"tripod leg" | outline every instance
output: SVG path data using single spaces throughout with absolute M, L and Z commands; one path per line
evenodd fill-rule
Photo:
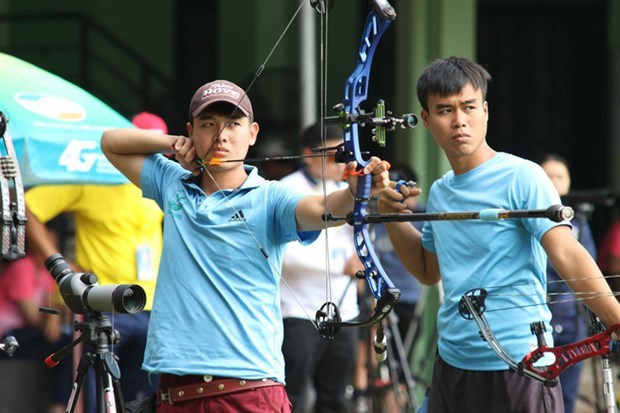
M 120 383 L 120 379 L 112 378 L 112 380 L 114 395 L 118 403 L 119 407 L 118 411 L 121 413 L 124 413 L 124 400 Z
M 102 374 L 97 373 L 97 404 L 99 413 L 116 413 L 120 410 L 117 410 L 116 396 L 112 378 L 108 372 L 102 372 Z
M 95 365 L 97 388 L 97 400 L 98 412 L 103 413 L 124 413 L 124 406 L 122 392 L 120 386 L 120 370 L 113 353 L 109 352 L 97 355 Z
M 66 413 L 73 413 L 77 405 L 80 393 L 83 386 L 87 371 L 91 361 L 89 354 L 84 354 L 81 358 L 78 366 L 75 380 L 73 384 L 71 393 L 67 404 Z

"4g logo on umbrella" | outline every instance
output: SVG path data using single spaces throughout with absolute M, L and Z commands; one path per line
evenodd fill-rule
M 98 158 L 103 158 L 102 154 L 97 152 L 98 148 L 98 143 L 95 141 L 90 141 L 70 140 L 65 149 L 58 160 L 58 164 L 66 167 L 68 172 L 90 172 Z

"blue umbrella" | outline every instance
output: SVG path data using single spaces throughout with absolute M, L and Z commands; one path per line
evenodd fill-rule
M 126 178 L 110 164 L 100 150 L 100 138 L 103 130 L 119 127 L 132 127 L 131 122 L 97 98 L 75 85 L 53 74 L 22 60 L 0 52 L 0 111 L 6 114 L 9 121 L 8 128 L 13 141 L 24 185 L 26 187 L 42 184 L 73 184 L 78 183 L 115 184 L 128 182 Z

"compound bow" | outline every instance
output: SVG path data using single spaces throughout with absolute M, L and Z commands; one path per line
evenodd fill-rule
M 366 112 L 359 107 L 367 98 L 370 80 L 370 72 L 375 51 L 385 31 L 396 16 L 394 9 L 386 0 L 371 0 L 373 8 L 366 19 L 357 58 L 357 64 L 346 83 L 343 103 L 337 105 L 333 108 L 338 112 L 337 116 L 324 118 L 327 123 L 336 123 L 344 129 L 344 153 L 348 155 L 343 161 L 355 160 L 360 171 L 369 162 L 364 158 L 360 148 L 359 126 L 372 126 L 376 142 L 383 147 L 386 143 L 386 133 L 399 127 L 405 129 L 416 127 L 417 119 L 413 114 L 405 114 L 400 117 L 392 117 L 390 112 L 386 111 L 384 101 L 380 100 L 372 112 Z M 355 250 L 365 269 L 358 274 L 358 278 L 365 278 L 377 303 L 374 313 L 367 320 L 356 322 L 342 322 L 336 304 L 327 301 L 316 314 L 316 323 L 322 336 L 327 339 L 333 339 L 341 327 L 361 327 L 381 322 L 389 313 L 400 296 L 400 291 L 393 283 L 380 264 L 370 240 L 367 223 L 364 219 L 367 214 L 367 204 L 371 195 L 372 176 L 360 175 L 358 179 L 357 191 L 355 195 L 354 206 L 349 223 L 353 226 Z M 380 323 L 374 347 L 383 352 L 385 338 Z M 335 219 L 327 215 L 325 219 Z

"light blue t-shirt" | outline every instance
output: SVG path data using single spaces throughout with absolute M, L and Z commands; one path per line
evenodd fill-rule
M 546 254 L 539 241 L 548 230 L 559 224 L 543 218 L 530 219 L 508 219 L 497 222 L 475 220 L 463 221 L 434 221 L 425 223 L 423 230 L 423 247 L 438 255 L 445 297 L 438 314 L 439 354 L 449 365 L 470 370 L 504 370 L 508 368 L 481 337 L 475 320 L 466 320 L 459 313 L 459 303 L 464 293 L 475 288 L 485 288 L 488 292 L 485 315 L 498 341 L 517 362 L 536 346 L 536 338 L 530 333 L 530 322 L 543 321 L 547 324 L 546 344 L 552 345 L 550 322 L 551 315 L 546 303 Z M 457 175 L 450 171 L 432 185 L 427 206 L 427 212 L 474 211 L 490 208 L 497 208 L 509 210 L 544 209 L 561 202 L 557 192 L 543 170 L 535 163 L 504 153 L 497 153 L 492 159 L 463 174 Z
M 239 188 L 224 191 L 226 198 L 219 191 L 208 196 L 179 164 L 160 155 L 151 155 L 145 161 L 141 175 L 141 185 L 145 197 L 154 199 L 164 212 L 163 249 L 148 333 L 143 369 L 149 372 L 182 375 L 209 375 L 250 379 L 271 378 L 284 384 L 284 362 L 281 350 L 283 333 L 279 291 L 280 271 L 286 244 L 291 241 L 312 242 L 320 232 L 297 233 L 295 209 L 302 195 L 275 181 L 267 181 L 258 175 L 256 168 L 246 166 L 249 176 Z M 266 250 L 269 260 L 264 257 L 257 243 Z

